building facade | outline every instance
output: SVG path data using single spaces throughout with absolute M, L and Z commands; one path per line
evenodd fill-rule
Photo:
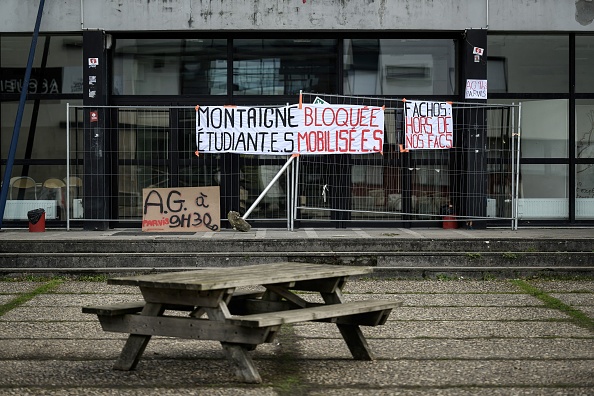
M 3 0 L 0 4 L 0 163 L 4 183 L 12 183 L 7 200 L 60 200 L 63 208 L 50 222 L 63 227 L 67 216 L 90 228 L 140 224 L 142 216 L 142 188 L 220 185 L 222 218 L 230 210 L 245 211 L 285 159 L 228 154 L 195 157 L 192 110 L 196 104 L 257 106 L 294 104 L 301 92 L 316 92 L 348 98 L 393 98 L 501 105 L 521 104 L 521 114 L 513 113 L 511 122 L 521 120 L 518 197 L 525 200 L 520 222 L 539 225 L 594 225 L 594 3 L 590 0 L 296 0 L 222 1 L 175 0 L 149 1 L 75 0 L 47 1 L 44 8 L 31 79 L 12 174 L 4 176 L 39 1 Z M 470 180 L 455 188 L 457 173 L 487 169 L 497 162 L 465 157 L 461 166 L 453 156 L 435 154 L 418 160 L 414 168 L 404 162 L 402 169 L 449 170 L 449 177 L 418 188 L 424 193 L 405 193 L 403 186 L 425 184 L 409 174 L 389 177 L 388 156 L 361 163 L 357 158 L 324 158 L 305 167 L 314 175 L 330 167 L 338 169 L 329 181 L 319 181 L 319 186 L 335 185 L 331 210 L 321 219 L 377 224 L 372 217 L 357 217 L 349 212 L 354 208 L 381 205 L 380 212 L 440 213 L 456 189 L 465 198 L 454 203 L 454 211 L 461 212 L 470 205 L 477 207 L 465 215 L 487 217 L 489 194 L 509 188 L 505 180 Z M 288 204 L 283 182 L 271 189 L 254 214 L 254 220 L 284 226 Z M 488 99 L 469 100 L 464 92 L 468 80 L 488 81 Z M 66 144 L 68 126 L 83 125 L 73 144 L 81 156 L 72 158 Z M 60 180 L 69 185 L 69 216 L 65 215 L 63 199 L 52 195 Z M 503 198 L 489 224 L 499 224 L 510 215 Z M 104 109 L 95 125 L 86 106 Z M 413 219 L 386 215 L 386 225 Z M 116 155 L 96 158 L 89 154 L 91 148 Z M 82 177 L 65 181 L 68 165 Z M 5 219 L 4 226 L 23 224 L 21 219 Z M 136 113 L 138 106 L 152 107 L 152 113 Z M 475 142 L 477 151 L 485 147 L 485 140 Z M 67 119 L 67 103 L 76 109 Z M 498 138 L 498 144 L 506 144 L 507 135 Z M 323 188 L 311 194 L 325 197 Z

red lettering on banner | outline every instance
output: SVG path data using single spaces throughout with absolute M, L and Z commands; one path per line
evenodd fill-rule
M 370 130 L 368 129 L 363 129 L 361 133 L 361 147 L 360 152 L 365 153 L 370 151 L 365 148 L 365 143 L 369 140 L 365 138 L 365 134 L 370 132 Z
M 305 126 L 324 126 L 328 127 L 335 126 L 342 127 L 346 126 L 357 127 L 381 127 L 377 122 L 377 114 L 382 109 L 363 107 L 364 108 L 340 107 L 336 108 L 330 107 L 321 108 L 305 106 L 304 111 L 304 120 Z
M 383 147 L 383 133 L 384 131 L 380 129 L 376 129 L 375 131 L 374 129 L 373 136 L 375 141 L 378 142 L 378 146 L 374 145 L 373 150 L 373 151 L 377 152 L 381 152 Z
M 348 130 L 343 129 L 339 131 L 339 136 L 337 140 L 338 150 L 340 152 L 346 152 L 348 151 L 347 147 L 348 141 Z M 344 143 L 342 144 L 338 144 L 338 140 L 342 141 Z

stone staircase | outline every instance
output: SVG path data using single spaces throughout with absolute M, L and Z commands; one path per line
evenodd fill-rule
M 206 240 L 199 238 L 177 238 L 170 236 L 157 238 L 97 239 L 45 239 L 0 240 L 0 276 L 16 272 L 55 273 L 103 273 L 182 270 L 212 267 L 223 267 L 283 261 L 297 261 L 347 265 L 364 265 L 376 267 L 375 274 L 379 276 L 412 278 L 445 276 L 474 278 L 554 275 L 559 276 L 594 276 L 594 246 L 592 238 L 545 239 L 498 238 L 494 239 L 460 238 L 418 239 L 389 237 L 292 239 L 268 237 L 264 239 L 233 239 Z

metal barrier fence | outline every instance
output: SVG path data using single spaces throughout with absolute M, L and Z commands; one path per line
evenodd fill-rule
M 517 192 L 520 142 L 518 128 L 520 116 L 520 106 L 467 103 L 452 103 L 454 126 L 454 147 L 446 150 L 405 150 L 404 100 L 316 94 L 303 94 L 303 103 L 312 103 L 315 99 L 334 104 L 385 106 L 385 133 L 384 152 L 380 154 L 337 156 L 329 159 L 321 156 L 300 156 L 299 161 L 299 178 L 297 208 L 295 220 L 314 219 L 321 221 L 372 222 L 400 221 L 421 222 L 450 220 L 454 217 L 469 223 L 475 220 L 496 219 L 511 220 L 513 229 L 517 227 Z
M 303 102 L 308 103 L 319 97 L 330 103 L 361 104 L 385 106 L 385 144 L 383 154 L 353 155 L 301 155 L 269 186 L 289 157 L 206 153 L 196 156 L 195 124 L 196 112 L 194 107 L 134 106 L 105 107 L 67 106 L 67 212 L 67 228 L 72 221 L 138 223 L 142 220 L 142 188 L 221 186 L 221 219 L 225 219 L 228 211 L 249 212 L 250 219 L 292 228 L 295 221 L 319 223 L 337 222 L 414 222 L 441 221 L 453 215 L 460 219 L 516 219 L 515 201 L 519 142 L 516 124 L 518 106 L 454 103 L 456 138 L 461 143 L 448 150 L 402 150 L 402 100 L 307 94 L 303 94 Z M 483 149 L 475 148 L 474 139 L 484 143 Z M 266 194 L 259 201 L 259 195 L 266 189 Z

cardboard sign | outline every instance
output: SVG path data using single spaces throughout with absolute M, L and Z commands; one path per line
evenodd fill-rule
M 142 232 L 183 232 L 216 231 L 220 230 L 220 187 L 210 187 L 168 188 L 149 188 L 143 189 L 143 211 Z

